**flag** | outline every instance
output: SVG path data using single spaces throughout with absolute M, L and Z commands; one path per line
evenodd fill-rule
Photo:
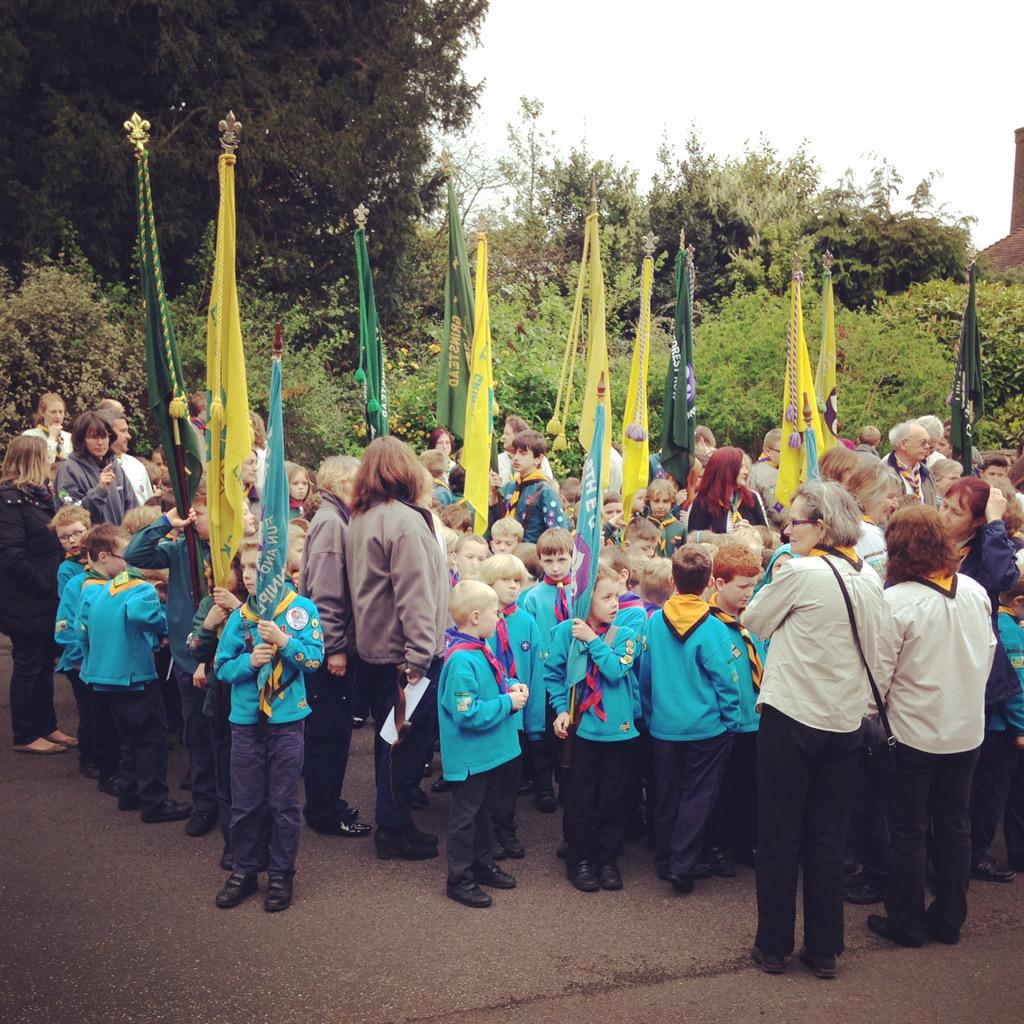
M 794 270 L 791 289 L 791 308 L 787 345 L 786 376 L 784 387 L 781 451 L 776 496 L 779 503 L 788 507 L 793 493 L 801 482 L 818 478 L 818 448 L 821 431 L 808 352 L 803 329 L 801 298 L 802 272 Z
M 452 182 L 450 175 L 447 182 L 448 200 L 448 259 L 445 284 L 445 316 L 441 344 L 436 410 L 436 421 L 457 435 L 465 424 L 470 361 L 474 328 L 473 299 L 467 252 Z
M 649 478 L 649 435 L 647 383 L 651 326 L 651 294 L 653 275 L 653 235 L 650 242 L 650 250 L 643 260 L 641 279 L 641 304 L 623 421 L 623 490 L 624 520 L 628 522 L 632 514 L 632 502 L 637 492 L 646 486 Z
M 606 447 L 606 409 L 603 379 L 599 379 L 592 428 L 591 446 L 584 466 L 570 574 L 573 618 L 585 619 L 588 615 L 597 574 L 598 559 L 602 544 L 602 483 L 604 454 Z M 569 685 L 575 686 L 585 678 L 587 667 L 586 653 L 578 642 L 571 643 L 567 669 Z
M 488 251 L 486 234 L 478 233 L 474 312 L 475 316 L 466 417 L 464 422 L 462 464 L 465 470 L 464 496 L 474 515 L 474 531 L 481 536 L 487 531 L 490 487 L 491 454 L 494 431 L 494 404 L 487 278 L 488 274 Z
M 247 506 L 241 478 L 241 467 L 252 451 L 252 431 L 250 423 L 245 365 L 235 272 L 236 227 L 234 181 L 235 154 L 226 151 L 219 157 L 220 200 L 218 216 L 215 266 L 208 316 L 207 359 L 207 422 L 206 427 L 207 489 L 211 558 L 214 584 L 225 586 L 229 568 L 243 534 L 243 516 Z
M 967 292 L 956 355 L 953 388 L 950 400 L 951 412 L 950 442 L 963 467 L 963 473 L 966 477 L 974 472 L 972 456 L 974 422 L 984 415 L 984 393 L 982 375 L 980 336 L 977 319 L 976 298 L 975 265 L 973 261 L 968 268 Z
M 822 284 L 822 340 L 815 382 L 816 402 L 821 421 L 822 432 L 820 445 L 821 453 L 827 451 L 837 443 L 839 432 L 836 381 L 836 343 L 834 298 L 831 268 L 832 258 L 829 252 L 825 256 Z
M 364 412 L 368 429 L 367 444 L 376 437 L 388 434 L 388 410 L 386 384 L 383 359 L 383 345 L 375 302 L 372 273 L 367 248 L 365 225 L 365 207 L 360 207 L 356 212 L 358 227 L 354 235 L 359 296 L 359 328 L 360 362 L 355 375 L 356 381 L 363 385 L 364 403 Z
M 600 235 L 596 196 L 586 223 L 586 234 L 589 239 L 589 281 L 588 285 L 589 305 L 587 321 L 586 376 L 579 426 L 579 440 L 584 449 L 591 453 L 596 429 L 596 410 L 600 404 L 604 410 L 604 420 L 607 425 L 611 417 L 610 380 L 605 321 L 605 293 L 600 251 Z M 611 431 L 605 430 L 602 434 L 603 451 L 598 461 L 603 470 L 600 479 L 602 489 L 607 488 L 610 477 L 610 457 Z
M 696 422 L 693 329 L 694 266 L 692 247 L 684 247 L 682 236 L 675 266 L 675 327 L 664 391 L 661 454 L 661 465 L 665 472 L 674 478 L 680 487 L 684 486 L 694 457 L 695 444 L 694 437 Z

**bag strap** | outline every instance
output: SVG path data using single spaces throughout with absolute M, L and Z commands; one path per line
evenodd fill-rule
M 828 567 L 835 577 L 841 591 L 848 615 L 854 640 L 862 663 L 867 675 L 886 738 L 887 745 L 891 748 L 895 746 L 896 740 L 892 732 L 885 707 L 872 673 L 865 656 L 850 596 L 847 588 L 840 573 L 827 557 L 822 556 L 822 560 Z

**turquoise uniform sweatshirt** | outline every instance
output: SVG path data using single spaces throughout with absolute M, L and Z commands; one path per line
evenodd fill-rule
M 739 692 L 741 682 L 738 652 L 728 627 L 710 615 L 689 631 L 684 640 L 677 639 L 666 624 L 663 611 L 658 611 L 648 622 L 647 651 L 641 663 L 640 693 L 645 719 L 651 735 L 659 740 L 688 741 L 709 739 L 727 732 L 739 732 L 742 722 Z
M 85 573 L 86 569 L 85 564 L 76 558 L 72 558 L 66 557 L 57 570 L 57 585 L 58 597 L 61 597 L 68 582 L 74 577 Z
M 447 657 L 440 678 L 438 689 L 438 712 L 442 766 L 445 780 L 457 782 L 492 769 L 517 757 L 520 749 L 511 695 L 501 693 L 494 673 L 482 650 L 456 650 Z
M 61 593 L 55 622 L 54 639 L 61 649 L 61 655 L 56 670 L 65 673 L 82 665 L 85 653 L 78 621 L 83 589 L 91 589 L 94 585 L 108 583 L 107 578 L 97 573 L 89 571 L 74 575 L 67 581 Z
M 730 623 L 723 623 L 729 631 L 732 638 L 733 648 L 732 652 L 733 658 L 732 665 L 738 676 L 738 692 L 740 708 L 740 725 L 736 731 L 740 733 L 757 732 L 759 727 L 760 717 L 756 710 L 758 690 L 754 685 L 752 667 L 746 645 L 737 625 Z M 749 634 L 763 666 L 766 659 L 766 646 L 755 634 Z
M 555 616 L 555 605 L 559 590 L 557 586 L 541 581 L 527 591 L 520 599 L 520 606 L 534 618 L 539 633 L 541 645 L 540 658 L 542 662 L 548 657 L 552 633 L 558 623 Z M 567 576 L 565 588 L 568 600 L 570 621 L 572 612 L 571 596 Z
M 596 666 L 600 677 L 602 696 L 600 704 L 605 714 L 604 722 L 599 718 L 594 707 L 590 707 L 578 720 L 577 735 L 584 739 L 603 742 L 629 740 L 639 735 L 635 725 L 634 695 L 635 679 L 632 669 L 637 650 L 636 635 L 629 629 L 612 627 L 616 629 L 610 646 L 602 635 L 589 642 L 585 647 L 589 667 Z M 556 714 L 569 711 L 570 689 L 567 672 L 570 648 L 573 643 L 571 620 L 558 625 L 552 636 L 551 650 L 544 667 L 546 687 Z M 588 696 L 586 685 L 581 681 L 577 688 L 576 705 L 580 708 Z
M 1024 688 L 1024 630 L 1019 621 L 1007 612 L 1000 610 L 998 617 L 998 631 L 999 639 Z M 1019 735 L 1024 735 L 1024 690 L 1004 702 L 998 703 L 993 706 L 988 729 L 992 731 L 1004 731 L 1008 729 Z
M 505 617 L 512 654 L 515 660 L 516 674 L 510 682 L 517 681 L 526 685 L 529 690 L 528 702 L 522 713 L 515 716 L 517 731 L 524 731 L 529 739 L 541 738 L 545 731 L 546 702 L 540 658 L 540 635 L 534 618 L 525 610 L 518 608 L 513 614 Z M 497 630 L 486 642 L 501 662 L 502 660 Z

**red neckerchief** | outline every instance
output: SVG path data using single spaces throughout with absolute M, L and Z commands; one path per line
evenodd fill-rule
M 554 611 L 556 622 L 563 622 L 570 618 L 570 612 L 567 591 L 569 584 L 569 578 L 556 581 L 545 574 L 543 582 L 551 586 L 558 588 L 558 593 L 555 600 Z
M 579 712 L 581 718 L 588 709 L 593 708 L 595 714 L 601 722 L 606 721 L 606 715 L 602 706 L 602 699 L 603 691 L 600 674 L 596 664 L 588 650 L 588 667 L 585 680 L 586 695 L 580 706 Z M 609 624 L 604 624 L 594 629 L 598 637 L 602 637 L 610 629 Z
M 456 651 L 479 651 L 483 653 L 493 673 L 500 693 L 505 694 L 509 693 L 509 687 L 505 677 L 505 672 L 503 667 L 484 640 L 453 630 L 453 641 L 444 653 L 446 662 Z
M 507 623 L 507 618 L 515 614 L 518 609 L 514 602 L 501 611 L 498 620 L 496 632 L 498 639 L 498 655 L 507 679 L 517 679 L 518 675 L 514 652 L 511 645 Z
M 619 611 L 631 608 L 644 607 L 644 602 L 641 596 L 628 592 L 619 596 Z

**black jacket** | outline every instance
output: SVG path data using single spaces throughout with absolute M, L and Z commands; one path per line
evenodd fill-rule
M 63 551 L 57 536 L 47 527 L 54 513 L 52 506 L 11 485 L 0 486 L 0 631 L 10 636 L 37 638 L 52 637 L 58 601 L 56 573 L 63 558 Z

